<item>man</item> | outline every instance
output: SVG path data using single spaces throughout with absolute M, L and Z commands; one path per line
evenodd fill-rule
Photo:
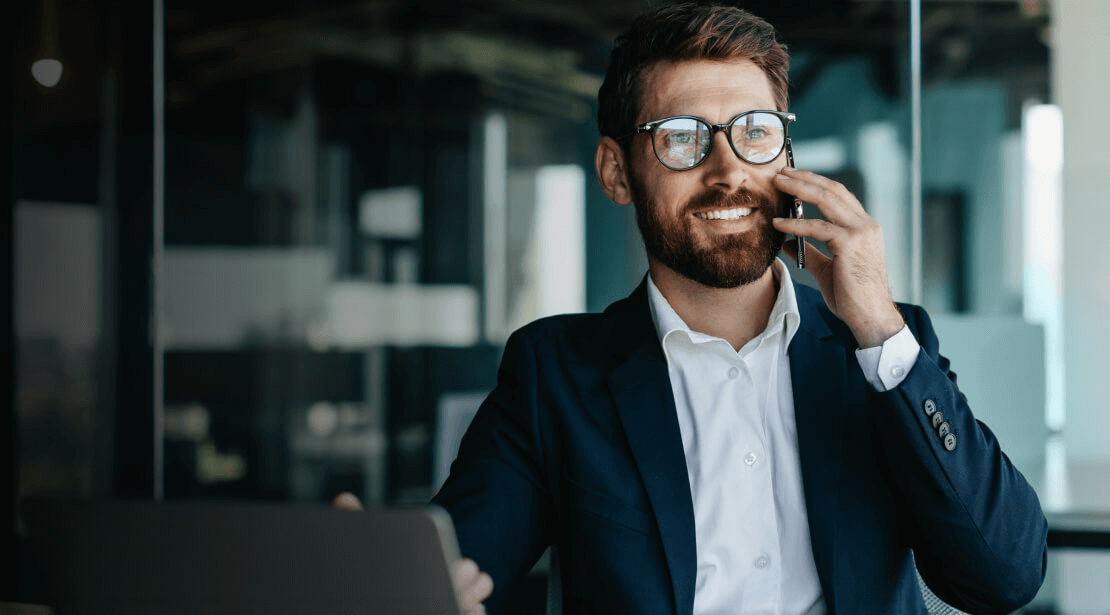
M 921 308 L 893 303 L 887 286 L 881 229 L 846 188 L 822 176 L 787 167 L 787 56 L 770 25 L 736 8 L 689 4 L 666 7 L 639 18 L 617 42 L 599 99 L 598 178 L 609 197 L 620 206 L 633 203 L 648 255 L 650 273 L 632 295 L 600 313 L 547 318 L 518 330 L 507 343 L 496 388 L 482 406 L 463 441 L 449 478 L 434 501 L 451 512 L 466 563 L 459 582 L 469 603 L 498 614 L 507 587 L 527 572 L 548 545 L 557 547 L 565 613 L 776 614 L 925 614 L 914 566 L 938 597 L 959 609 L 977 613 L 1007 613 L 1032 600 L 1044 577 L 1047 526 L 1032 488 L 1006 458 L 989 429 L 975 421 Z M 805 266 L 820 284 L 820 292 L 795 284 L 777 255 L 786 234 L 824 241 L 832 257 L 809 248 Z M 814 205 L 828 220 L 790 219 L 782 204 L 796 197 Z

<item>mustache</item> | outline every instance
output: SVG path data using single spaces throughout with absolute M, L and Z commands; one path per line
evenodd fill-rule
M 729 194 L 719 190 L 710 190 L 704 191 L 690 199 L 684 208 L 684 214 L 690 214 L 715 210 L 740 208 L 761 209 L 768 209 L 774 211 L 779 208 L 779 198 L 748 189 L 742 188 Z

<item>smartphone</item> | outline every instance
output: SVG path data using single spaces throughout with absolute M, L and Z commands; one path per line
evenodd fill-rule
M 804 208 L 803 201 L 797 197 L 793 197 L 793 204 L 789 209 L 789 218 L 800 219 L 804 217 Z M 797 265 L 799 269 L 804 269 L 805 265 L 805 243 L 802 237 L 796 236 L 797 244 Z M 795 164 L 792 149 L 791 140 L 788 135 L 785 140 L 785 150 L 787 158 L 788 167 L 795 168 Z M 784 199 L 789 199 L 790 195 L 783 193 Z

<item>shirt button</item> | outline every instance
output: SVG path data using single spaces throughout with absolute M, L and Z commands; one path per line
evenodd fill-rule
M 754 564 L 757 569 L 763 569 L 767 568 L 770 564 L 770 557 L 765 555 L 761 556 L 755 560 Z
M 757 458 L 753 452 L 749 452 L 744 459 L 744 463 L 749 466 L 751 466 L 756 462 Z
M 892 375 L 896 378 L 900 378 L 905 373 L 903 367 L 894 367 L 891 371 Z
M 731 367 L 728 372 L 728 377 L 734 379 L 738 377 L 740 372 L 739 368 L 735 367 Z

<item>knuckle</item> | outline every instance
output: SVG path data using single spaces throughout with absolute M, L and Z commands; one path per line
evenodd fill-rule
M 460 583 L 469 583 L 470 581 L 475 575 L 477 571 L 477 566 L 472 560 L 464 559 L 457 563 L 455 571 Z

